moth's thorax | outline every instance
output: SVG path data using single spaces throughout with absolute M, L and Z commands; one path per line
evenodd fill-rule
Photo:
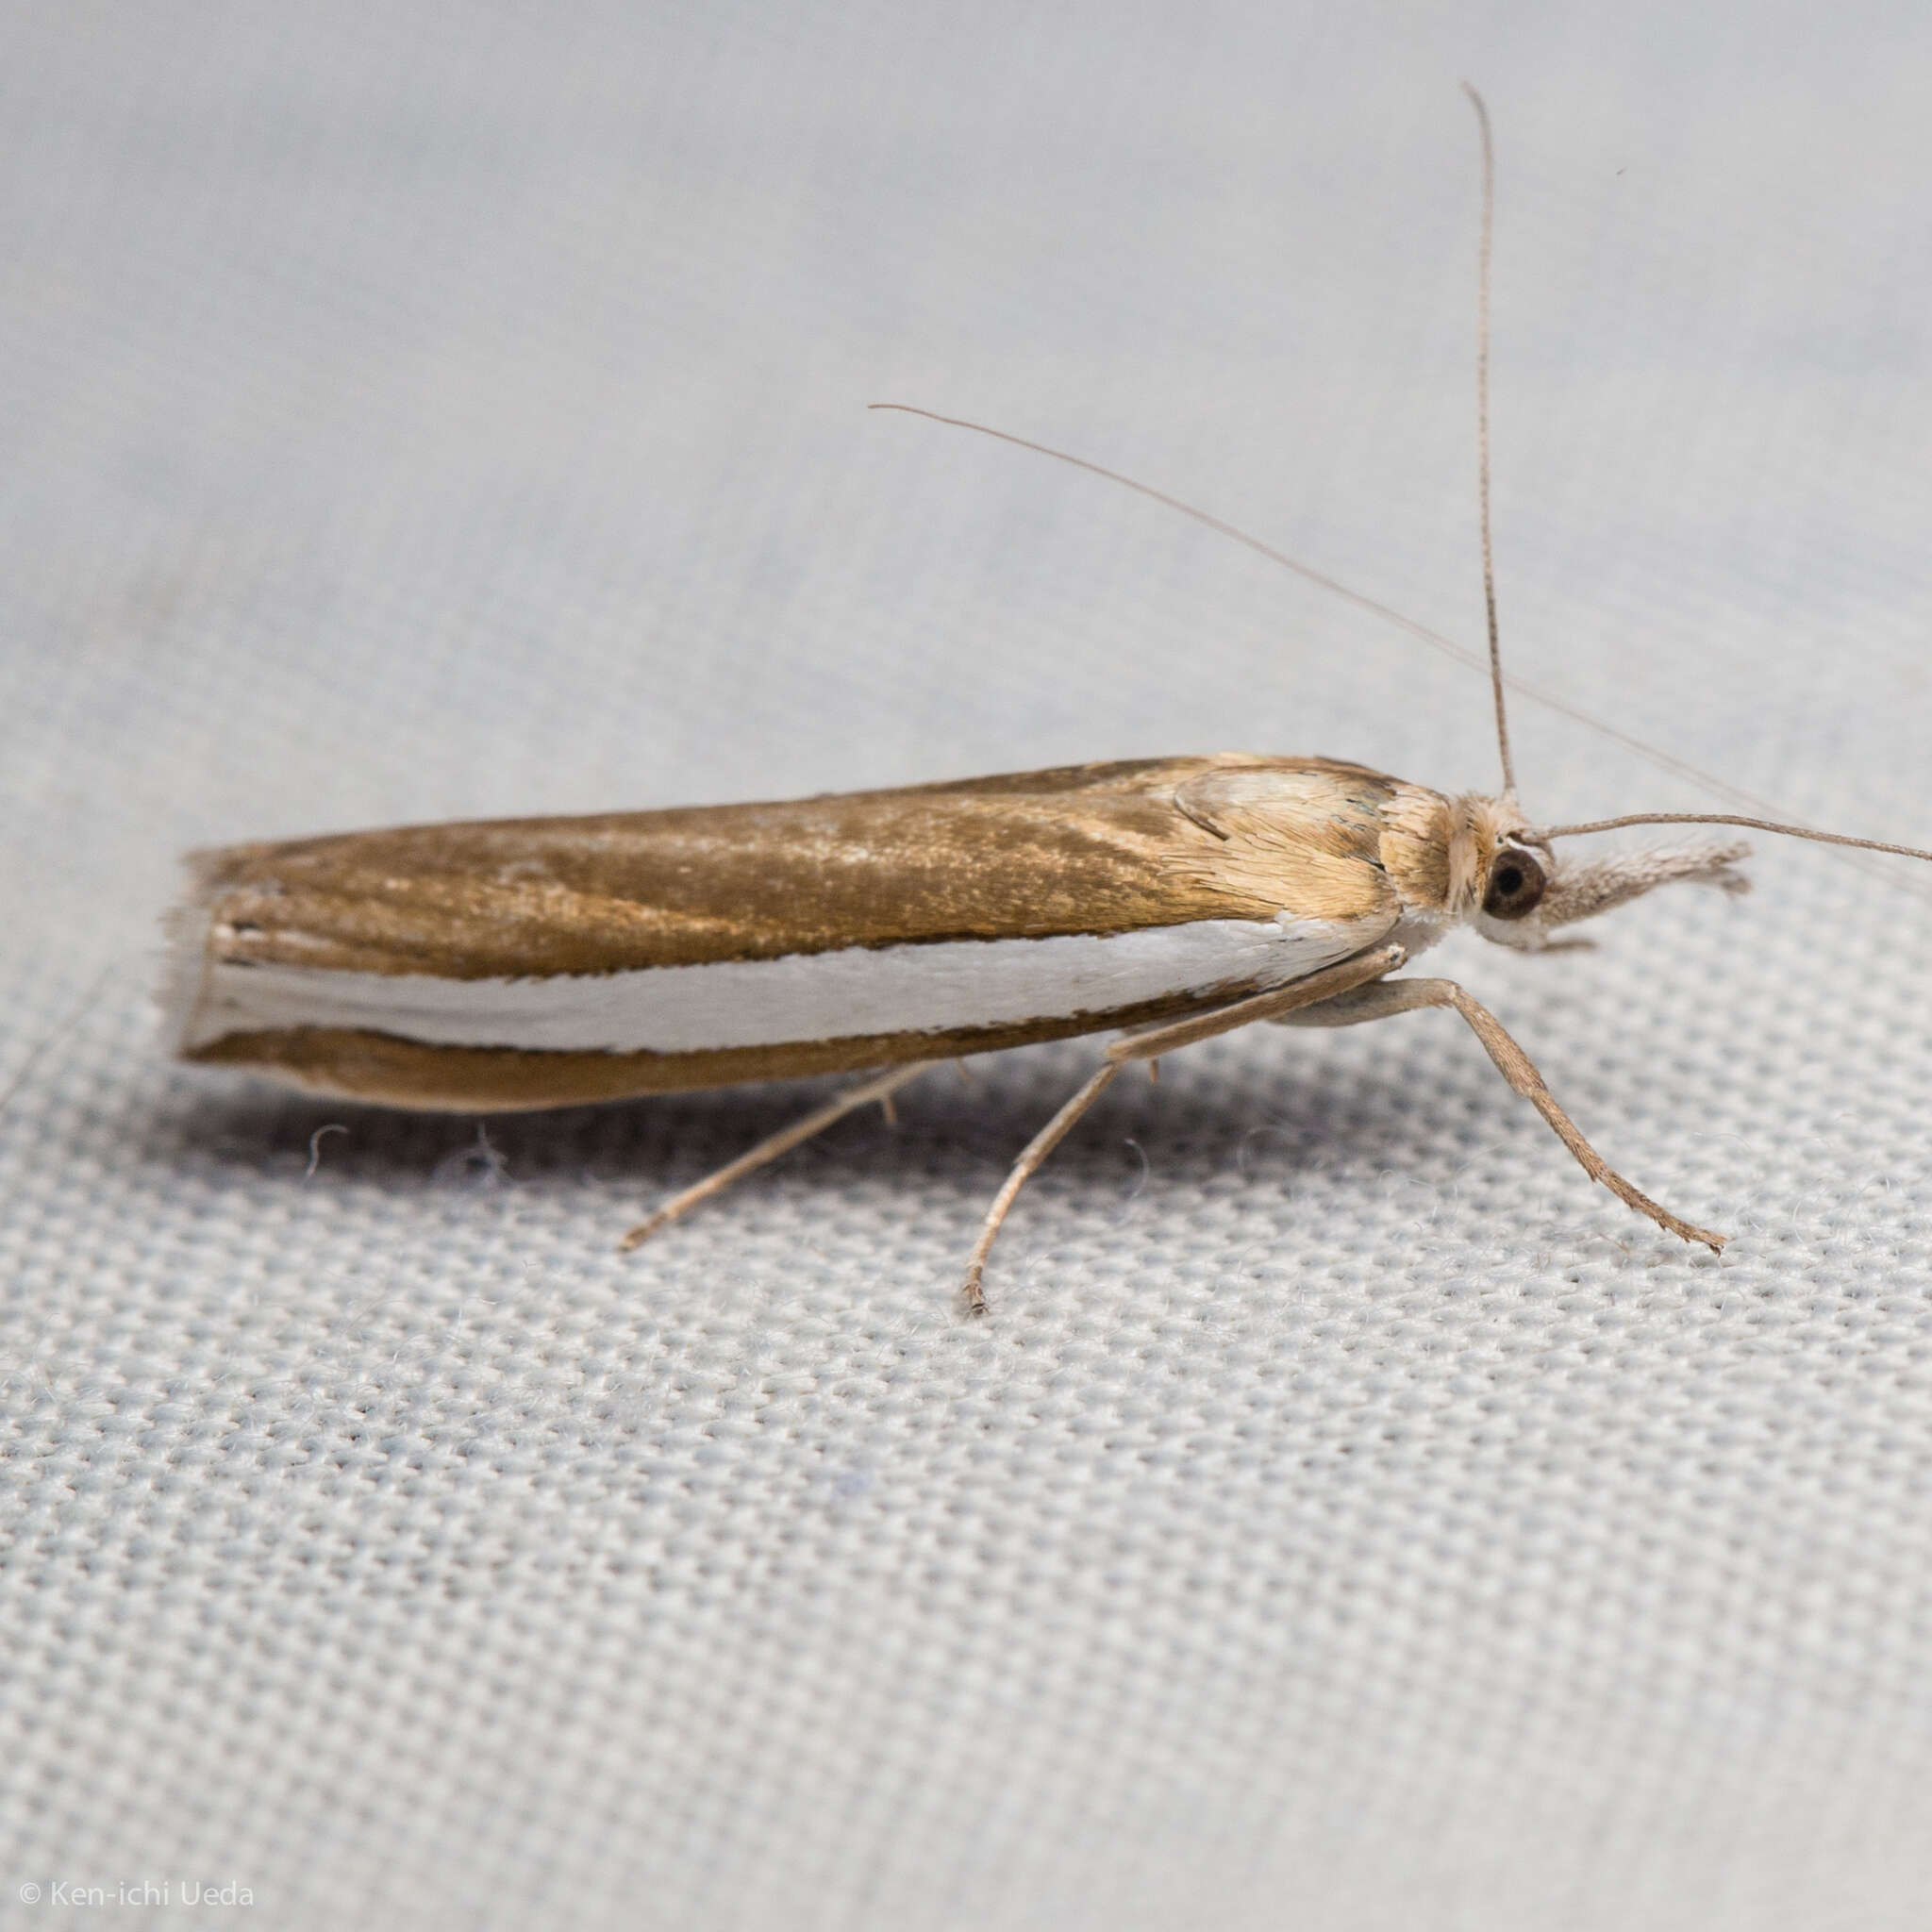
M 1383 807 L 1376 858 L 1396 890 L 1406 915 L 1435 920 L 1452 916 L 1458 889 L 1455 804 L 1428 788 L 1391 780 L 1390 795 Z
M 1457 802 L 1427 788 L 1391 779 L 1381 810 L 1375 858 L 1398 902 L 1398 916 L 1387 936 L 1416 954 L 1434 944 L 1465 917 L 1462 907 L 1467 892 L 1466 867 L 1458 843 Z
M 1476 909 L 1506 812 L 1500 801 L 1451 797 L 1363 767 L 1320 759 L 1256 758 L 1228 754 L 1188 779 L 1174 794 L 1181 812 L 1218 841 L 1179 858 L 1180 870 L 1199 868 L 1224 891 L 1237 890 L 1272 900 L 1287 917 L 1380 923 L 1378 929 L 1415 951 L 1429 945 Z
M 1182 816 L 1210 837 L 1181 840 L 1166 863 L 1170 876 L 1211 882 L 1213 890 L 1262 901 L 1295 918 L 1351 920 L 1440 917 L 1450 903 L 1450 802 L 1436 793 L 1365 768 L 1337 761 L 1223 756 L 1188 776 L 1171 794 Z

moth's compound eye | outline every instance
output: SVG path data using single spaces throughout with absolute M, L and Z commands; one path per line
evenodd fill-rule
M 1533 912 L 1544 897 L 1547 882 L 1541 864 L 1528 852 L 1517 847 L 1505 847 L 1496 852 L 1482 907 L 1487 915 L 1503 921 L 1518 921 Z

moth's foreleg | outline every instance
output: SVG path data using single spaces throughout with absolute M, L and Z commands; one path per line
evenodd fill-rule
M 1495 1017 L 1455 982 L 1440 979 L 1391 980 L 1361 987 L 1321 1005 L 1281 1016 L 1281 1024 L 1342 1027 L 1425 1008 L 1449 1008 L 1461 1014 L 1515 1092 L 1532 1103 L 1591 1178 L 1601 1183 L 1624 1202 L 1678 1237 L 1721 1251 L 1728 1238 L 1680 1220 L 1621 1176 L 1595 1151 L 1550 1092 L 1536 1066 Z
M 694 1207 L 828 1127 L 846 1115 L 868 1105 L 882 1105 L 891 1120 L 890 1098 L 894 1091 L 936 1062 L 927 1060 L 896 1067 L 848 1089 L 824 1105 L 760 1142 L 737 1158 L 671 1198 L 625 1236 L 619 1245 L 622 1251 L 629 1251 Z

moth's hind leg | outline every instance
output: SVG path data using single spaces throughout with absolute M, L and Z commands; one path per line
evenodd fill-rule
M 764 1140 L 729 1163 L 673 1196 L 624 1237 L 619 1249 L 628 1251 L 709 1198 L 861 1108 L 876 1103 L 891 1120 L 891 1095 L 937 1061 L 924 1060 L 891 1069 L 846 1090 L 826 1104 Z
M 1680 1238 L 1721 1251 L 1727 1238 L 1685 1222 L 1668 1211 L 1610 1168 L 1555 1100 L 1535 1065 L 1496 1019 L 1457 983 L 1441 979 L 1386 980 L 1359 987 L 1316 1006 L 1279 1016 L 1277 1024 L 1307 1026 L 1346 1026 L 1426 1008 L 1451 1008 L 1465 1020 L 1514 1091 L 1534 1105 L 1584 1171 L 1627 1205 Z

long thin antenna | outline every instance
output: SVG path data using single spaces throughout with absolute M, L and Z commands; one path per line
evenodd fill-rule
M 1482 214 L 1479 251 L 1478 332 L 1476 367 L 1480 535 L 1490 670 L 1505 794 L 1513 801 L 1516 790 L 1508 732 L 1501 660 L 1491 521 L 1490 392 L 1491 259 L 1494 218 L 1494 161 L 1491 125 L 1487 106 L 1480 92 L 1466 80 L 1461 85 L 1478 118 L 1482 156 Z
M 1548 840 L 1650 824 L 1722 824 L 1757 829 L 1826 844 L 1867 850 L 1932 862 L 1932 851 L 1865 839 L 1819 831 L 1800 825 L 1750 816 L 1708 813 L 1640 813 L 1543 829 L 1540 835 Z
M 1339 597 L 1394 625 L 1466 666 L 1481 671 L 1485 662 L 1479 655 L 1382 603 L 1298 560 L 1243 530 L 1172 494 L 1077 455 L 973 420 L 947 415 L 917 406 L 893 402 L 872 402 L 865 406 L 869 410 L 909 414 L 945 426 L 957 427 L 1035 453 L 1100 477 L 1174 510 Z M 1596 723 L 1579 710 L 1572 713 L 1580 723 Z M 1540 700 L 1564 710 L 1562 700 L 1548 698 Z M 1625 741 L 1632 749 L 1642 750 L 1636 741 Z M 1527 691 L 1528 688 L 1512 679 L 1515 688 Z M 1599 726 L 1617 737 L 1614 727 Z
M 1035 453 L 1100 477 L 1174 510 L 1358 608 L 1380 618 L 1465 667 L 1481 673 L 1487 666 L 1484 657 L 1455 640 L 1298 560 L 1247 532 L 1175 496 L 1090 459 L 978 422 L 900 403 L 877 402 L 865 406 L 875 411 L 905 413 L 946 426 L 957 427 Z M 1594 732 L 1659 770 L 1731 801 L 1768 815 L 1776 806 L 1625 731 L 1557 695 L 1511 673 L 1503 679 L 1508 691 Z M 1602 828 L 1593 825 L 1563 828 L 1570 831 Z M 1890 876 L 1874 866 L 1874 875 Z

